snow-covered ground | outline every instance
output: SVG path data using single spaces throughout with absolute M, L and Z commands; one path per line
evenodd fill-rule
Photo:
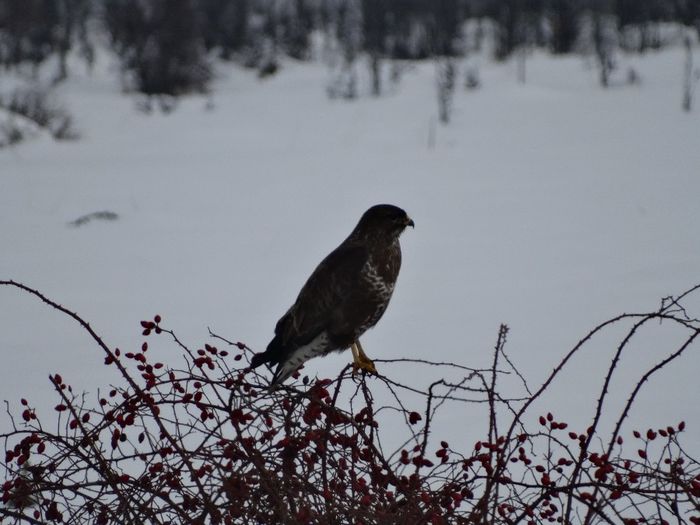
M 398 88 L 377 100 L 365 95 L 355 102 L 329 100 L 324 92 L 329 72 L 319 64 L 286 63 L 279 76 L 263 82 L 233 66 L 221 66 L 212 96 L 185 99 L 172 114 L 137 112 L 133 98 L 122 94 L 106 60 L 93 77 L 77 72 L 59 91 L 83 134 L 80 141 L 60 144 L 44 136 L 0 153 L 0 279 L 21 280 L 82 315 L 110 345 L 133 349 L 141 340 L 138 321 L 157 314 L 195 348 L 206 340 L 208 328 L 262 351 L 271 337 L 274 325 L 317 262 L 347 235 L 367 206 L 386 201 L 405 207 L 417 225 L 403 236 L 404 265 L 392 303 L 381 324 L 362 339 L 370 357 L 425 357 L 487 367 L 500 322 L 511 326 L 507 350 L 532 384 L 537 385 L 567 351 L 596 324 L 618 313 L 655 310 L 661 298 L 700 283 L 700 111 L 680 112 L 683 53 L 678 49 L 623 60 L 639 73 L 641 85 L 599 88 L 595 70 L 581 58 L 556 59 L 540 54 L 528 60 L 527 85 L 517 84 L 515 63 L 482 65 L 480 91 L 457 90 L 451 125 L 437 127 L 434 65 L 421 63 L 406 72 Z M 22 395 L 40 407 L 54 406 L 46 375 L 59 371 L 75 388 L 89 390 L 114 379 L 113 370 L 102 365 L 102 354 L 74 322 L 26 295 L 5 287 L 0 289 L 0 395 L 16 408 Z M 700 347 L 696 346 L 646 386 L 632 420 L 663 426 L 687 419 L 690 444 L 700 442 Z M 585 428 L 612 353 L 625 331 L 618 327 L 595 339 L 571 364 L 542 406 Z M 621 375 L 612 383 L 610 413 L 617 413 L 639 373 L 674 349 L 680 339 L 677 332 L 658 325 L 643 332 L 620 363 Z M 441 432 L 470 434 L 487 426 L 469 411 L 441 419 Z M 306 372 L 333 377 L 349 359 L 349 353 L 311 361 Z M 93 220 L 77 228 L 68 223 L 98 210 L 119 214 L 116 221 Z M 428 379 L 396 366 L 397 380 L 424 386 Z M 163 342 L 155 351 L 177 353 L 176 346 Z M 9 419 L 2 417 L 0 430 L 8 429 Z

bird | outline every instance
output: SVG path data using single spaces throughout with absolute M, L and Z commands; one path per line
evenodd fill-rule
M 401 265 L 401 251 L 399 237 L 408 226 L 415 228 L 414 222 L 401 207 L 389 204 L 378 204 L 365 211 L 356 226 L 345 240 L 320 262 L 301 289 L 296 300 L 276 324 L 273 338 L 264 351 L 254 355 L 250 363 L 251 370 L 265 364 L 271 368 L 277 365 L 269 388 L 279 386 L 302 365 L 311 358 L 351 348 L 354 360 L 353 369 L 376 374 L 376 368 L 373 362 L 365 353 L 358 339 L 379 321 L 385 312 L 393 293 Z

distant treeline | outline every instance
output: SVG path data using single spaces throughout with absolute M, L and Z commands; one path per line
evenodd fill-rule
M 179 94 L 191 91 L 205 91 L 211 76 L 210 61 L 212 56 L 241 62 L 264 76 L 275 72 L 281 55 L 307 61 L 319 47 L 342 64 L 351 64 L 359 56 L 367 56 L 373 72 L 373 92 L 380 92 L 379 70 L 382 59 L 420 59 L 464 56 L 476 51 L 487 41 L 493 56 L 501 61 L 523 46 L 543 48 L 559 55 L 600 46 L 603 38 L 621 48 L 638 51 L 664 46 L 664 23 L 680 23 L 700 33 L 700 0 L 0 0 L 0 62 L 5 68 L 37 66 L 55 56 L 57 67 L 56 80 L 68 76 L 68 57 L 74 50 L 91 65 L 96 44 L 105 40 L 120 59 L 129 88 L 148 94 Z

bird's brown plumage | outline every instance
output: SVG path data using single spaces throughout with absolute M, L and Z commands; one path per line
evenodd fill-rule
M 374 206 L 366 211 L 350 235 L 317 266 L 302 288 L 295 302 L 276 324 L 274 337 L 264 352 L 254 356 L 250 366 L 254 368 L 265 363 L 277 364 L 273 384 L 281 383 L 308 359 L 334 351 L 347 349 L 368 329 L 375 325 L 384 313 L 391 297 L 401 265 L 400 233 L 408 226 L 413 226 L 413 222 L 400 207 L 385 204 Z

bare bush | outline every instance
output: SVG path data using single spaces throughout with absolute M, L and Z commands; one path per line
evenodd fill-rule
M 77 321 L 103 352 L 105 365 L 113 368 L 122 382 L 91 405 L 59 373 L 49 376 L 57 394 L 57 425 L 44 423 L 50 416 L 40 416 L 27 399 L 21 399 L 21 424 L 3 436 L 5 451 L 0 519 L 3 523 L 304 524 L 532 524 L 547 522 L 576 523 L 700 523 L 700 464 L 687 453 L 682 442 L 685 423 L 635 432 L 626 446 L 620 430 L 645 382 L 696 344 L 700 326 L 682 307 L 682 300 L 699 290 L 697 286 L 679 297 L 666 299 L 658 310 L 645 314 L 624 314 L 604 322 L 584 337 L 563 359 L 539 388 L 531 390 L 523 379 L 526 394 L 521 398 L 501 396 L 499 379 L 504 372 L 517 373 L 505 351 L 508 328 L 501 325 L 490 368 L 478 370 L 451 363 L 409 360 L 384 361 L 383 368 L 409 365 L 459 379 L 435 381 L 424 388 L 400 383 L 390 376 L 352 377 L 349 366 L 335 379 L 312 380 L 297 373 L 297 381 L 269 392 L 264 376 L 246 366 L 253 352 L 242 342 L 230 341 L 210 332 L 212 339 L 197 350 L 189 349 L 158 317 L 140 322 L 144 337 L 167 336 L 185 357 L 185 366 L 151 361 L 148 342 L 130 353 L 111 347 L 82 318 L 29 287 L 13 281 L 0 281 L 0 285 L 20 288 Z M 572 359 L 597 334 L 621 323 L 633 323 L 615 351 L 590 425 L 584 429 L 570 428 L 562 415 L 531 413 L 530 409 Z M 611 434 L 603 436 L 600 423 L 611 377 L 617 372 L 619 359 L 644 325 L 662 322 L 684 332 L 684 342 L 640 377 Z M 437 436 L 432 428 L 441 413 L 468 415 L 475 403 L 488 407 L 484 435 L 473 447 L 464 446 L 463 436 Z
M 16 121 L 12 119 L 9 119 L 4 122 L 0 122 L 0 148 L 12 146 L 23 141 L 25 137 L 25 132 L 22 127 L 18 125 Z
M 682 109 L 686 112 L 690 112 L 693 104 L 693 97 L 696 83 L 700 77 L 700 70 L 695 69 L 693 65 L 693 40 L 687 33 L 684 38 L 685 60 L 684 69 L 683 86 Z
M 471 67 L 466 70 L 465 75 L 465 80 L 464 85 L 465 89 L 470 90 L 475 90 L 482 86 L 481 85 L 480 77 L 478 68 L 474 67 Z
M 48 91 L 38 87 L 16 89 L 7 96 L 0 97 L 0 107 L 13 114 L 18 115 L 33 122 L 39 127 L 50 132 L 53 137 L 58 140 L 77 140 L 80 135 L 76 129 L 72 116 L 63 108 L 52 100 Z
M 212 76 L 211 66 L 206 55 L 206 42 L 201 25 L 202 21 L 194 2 L 187 0 L 154 0 L 150 2 L 135 2 L 131 0 L 113 0 L 106 3 L 103 15 L 105 26 L 109 34 L 113 50 L 119 55 L 126 88 L 149 96 L 176 96 L 192 93 L 207 93 Z
M 436 82 L 439 120 L 443 124 L 448 124 L 452 113 L 453 101 L 455 88 L 456 70 L 455 60 L 450 56 L 436 59 Z

